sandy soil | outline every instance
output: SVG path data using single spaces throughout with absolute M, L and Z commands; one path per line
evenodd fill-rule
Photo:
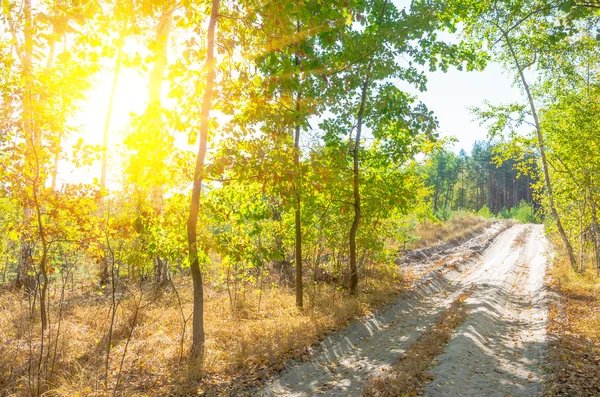
M 468 320 L 460 326 L 452 340 L 448 344 L 445 353 L 438 357 L 438 364 L 430 372 L 435 378 L 425 391 L 425 397 L 450 396 L 478 396 L 527 397 L 539 395 L 543 376 L 546 348 L 546 326 L 548 314 L 544 284 L 547 260 L 547 245 L 541 225 L 518 225 L 506 231 L 485 254 L 479 267 L 466 278 L 465 283 L 477 285 L 477 291 L 465 302 L 470 305 L 471 314 Z
M 388 369 L 409 346 L 416 341 L 423 331 L 433 324 L 437 314 L 457 298 L 460 293 L 474 284 L 478 284 L 480 288 L 495 281 L 490 276 L 503 280 L 504 270 L 497 270 L 498 266 L 517 262 L 521 248 L 510 248 L 516 236 L 524 230 L 525 226 L 517 226 L 500 233 L 505 228 L 502 224 L 496 223 L 479 235 L 458 247 L 446 250 L 443 257 L 436 256 L 433 260 L 422 260 L 415 264 L 416 271 L 422 275 L 413 292 L 401 298 L 382 312 L 368 317 L 327 338 L 317 347 L 308 362 L 291 364 L 288 369 L 257 394 L 261 396 L 306 396 L 319 395 L 342 396 L 358 396 L 363 386 L 370 377 L 379 376 Z M 436 373 L 436 382 L 459 382 L 454 369 L 452 374 Z M 533 277 L 531 283 L 532 287 L 537 279 Z M 482 300 L 486 296 L 482 289 Z M 439 358 L 441 367 L 443 358 Z

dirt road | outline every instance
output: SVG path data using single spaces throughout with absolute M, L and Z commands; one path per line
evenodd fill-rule
M 465 283 L 477 283 L 478 289 L 466 302 L 470 305 L 471 316 L 458 330 L 439 359 L 439 363 L 430 371 L 435 378 L 426 391 L 425 396 L 477 396 L 528 397 L 538 395 L 540 391 L 546 348 L 546 326 L 548 313 L 546 305 L 544 282 L 547 260 L 547 245 L 541 225 L 519 225 L 508 230 L 486 253 L 477 269 L 466 278 Z
M 545 326 L 547 319 L 543 283 L 546 266 L 546 243 L 541 225 L 517 225 L 505 230 L 498 222 L 475 238 L 458 247 L 446 251 L 426 264 L 422 262 L 417 265 L 424 273 L 413 293 L 400 299 L 385 311 L 369 317 L 325 339 L 315 350 L 310 361 L 293 365 L 257 394 L 263 396 L 358 396 L 369 378 L 383 374 L 435 320 L 436 316 L 452 302 L 464 289 L 476 287 L 476 291 L 467 301 L 471 308 L 471 315 L 459 328 L 431 372 L 435 378 L 425 391 L 425 396 L 535 396 L 540 387 L 545 349 Z

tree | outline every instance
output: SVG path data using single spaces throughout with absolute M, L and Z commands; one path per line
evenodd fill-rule
M 356 292 L 358 279 L 356 238 L 361 218 L 361 178 L 360 155 L 364 127 L 371 129 L 375 138 L 383 140 L 384 147 L 401 158 L 408 153 L 412 153 L 411 148 L 419 132 L 432 132 L 437 124 L 431 114 L 423 104 L 414 104 L 416 99 L 406 94 L 390 81 L 404 80 L 420 90 L 425 90 L 425 77 L 416 65 L 426 65 L 434 71 L 437 67 L 447 71 L 448 66 L 466 63 L 468 71 L 479 66 L 484 61 L 472 43 L 449 44 L 439 40 L 433 32 L 438 28 L 451 28 L 453 18 L 446 18 L 428 9 L 428 4 L 415 2 L 409 12 L 398 10 L 394 4 L 385 0 L 359 2 L 355 8 L 355 17 L 362 29 L 354 29 L 350 24 L 346 26 L 339 42 L 340 50 L 333 58 L 339 64 L 348 65 L 333 76 L 337 103 L 331 105 L 331 112 L 336 115 L 323 124 L 328 145 L 338 147 L 341 153 L 345 150 L 347 143 L 342 137 L 347 135 L 352 143 L 349 149 L 352 165 L 352 196 L 351 200 L 354 217 L 349 232 L 349 286 L 352 293 Z M 401 54 L 412 58 L 407 66 L 399 60 Z
M 206 62 L 206 77 L 203 97 L 200 110 L 200 120 L 199 143 L 194 174 L 191 203 L 187 225 L 187 234 L 190 266 L 194 289 L 194 306 L 192 323 L 193 329 L 191 355 L 202 363 L 204 352 L 205 337 L 203 313 L 204 308 L 203 301 L 203 287 L 202 274 L 198 252 L 197 233 L 197 225 L 205 162 L 208 140 L 209 117 L 211 108 L 213 88 L 215 83 L 216 73 L 215 57 L 214 52 L 217 22 L 219 15 L 220 0 L 212 0 L 211 11 L 207 35 Z
M 175 147 L 174 143 L 175 139 L 173 132 L 169 130 L 169 112 L 162 107 L 161 99 L 168 61 L 167 56 L 174 13 L 179 6 L 173 1 L 149 3 L 142 8 L 143 15 L 149 17 L 156 25 L 155 34 L 148 45 L 152 52 L 152 68 L 149 74 L 148 95 L 147 106 L 143 114 L 131 120 L 131 129 L 125 141 L 126 146 L 131 152 L 126 165 L 126 171 L 134 188 L 139 207 L 144 206 L 146 200 L 150 202 L 152 216 L 157 219 L 147 221 L 155 224 L 160 222 L 163 209 L 165 188 L 171 187 L 179 182 L 179 178 L 174 177 L 173 168 L 179 166 L 177 162 L 182 156 L 181 150 Z M 165 284 L 168 280 L 169 261 L 156 253 L 152 258 L 154 265 L 154 282 Z M 151 241 L 149 245 L 154 247 L 161 245 L 161 241 Z M 161 233 L 154 233 L 148 238 L 158 237 Z
M 587 15 L 586 3 L 580 4 L 572 0 L 566 0 L 556 4 L 543 1 L 524 5 L 520 2 L 496 2 L 471 8 L 472 15 L 467 28 L 468 33 L 484 37 L 494 50 L 495 55 L 507 68 L 515 73 L 515 79 L 519 82 L 525 93 L 537 140 L 549 209 L 555 222 L 571 265 L 576 268 L 577 262 L 555 202 L 546 151 L 547 149 L 539 118 L 539 112 L 530 83 L 526 75 L 527 71 L 548 53 L 548 43 L 556 42 L 565 37 L 572 24 L 568 23 L 556 26 L 554 22 L 564 18 L 568 21 Z M 507 110 L 514 111 L 519 107 L 511 106 Z M 505 125 L 505 120 L 510 118 L 505 116 L 501 122 Z

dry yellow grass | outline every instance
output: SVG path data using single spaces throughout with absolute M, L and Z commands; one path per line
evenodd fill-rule
M 303 359 L 311 347 L 329 333 L 342 327 L 392 300 L 400 291 L 409 287 L 411 281 L 407 275 L 399 275 L 397 266 L 390 263 L 363 266 L 359 294 L 351 296 L 333 286 L 322 283 L 305 285 L 305 310 L 296 309 L 293 290 L 271 286 L 274 280 L 264 280 L 262 291 L 249 286 L 240 290 L 237 303 L 233 309 L 226 290 L 206 286 L 205 298 L 206 346 L 205 366 L 202 373 L 190 373 L 186 360 L 191 340 L 191 321 L 187 321 L 182 347 L 183 322 L 192 312 L 192 286 L 189 277 L 177 277 L 173 280 L 180 299 L 171 287 L 162 291 L 148 286 L 143 288 L 141 299 L 139 285 L 133 284 L 117 309 L 113 331 L 107 381 L 105 375 L 105 360 L 108 342 L 107 337 L 110 320 L 110 295 L 89 281 L 67 285 L 58 342 L 56 336 L 60 291 L 56 286 L 51 290 L 50 364 L 41 371 L 45 373 L 38 385 L 36 376 L 40 339 L 40 325 L 36 313 L 32 322 L 26 296 L 4 289 L 0 291 L 0 395 L 30 395 L 32 388 L 51 396 L 100 396 L 112 394 L 119 377 L 118 396 L 188 395 L 202 392 L 206 395 L 243 395 L 262 383 L 273 373 L 282 369 L 289 359 Z M 419 226 L 422 244 L 445 241 L 463 236 L 487 225 L 490 221 L 471 214 L 462 214 L 443 224 L 438 223 Z
M 572 269 L 566 261 L 557 261 L 552 270 L 552 277 L 554 281 L 554 286 L 558 288 L 564 299 L 562 307 L 566 316 L 570 319 L 569 324 L 572 331 L 577 334 L 584 335 L 592 341 L 600 345 L 600 277 L 595 269 L 588 267 L 583 274 L 579 274 Z
M 453 214 L 451 218 L 445 222 L 424 222 L 416 227 L 416 235 L 420 238 L 414 242 L 411 248 L 423 248 L 454 240 L 458 241 L 462 240 L 465 236 L 482 229 L 491 223 L 490 219 L 484 218 L 472 213 L 466 212 L 458 212 Z
M 134 320 L 137 305 L 132 297 L 125 298 L 118 308 L 112 339 L 108 383 L 104 379 L 104 361 L 106 353 L 110 303 L 109 297 L 90 285 L 67 291 L 55 364 L 47 380 L 39 385 L 39 390 L 53 396 L 99 396 L 111 393 L 119 376 L 119 366 L 130 334 L 117 394 L 127 396 L 181 395 L 203 391 L 210 395 L 243 394 L 263 381 L 270 373 L 282 369 L 288 359 L 306 356 L 308 347 L 318 342 L 328 333 L 390 301 L 401 290 L 402 282 L 393 267 L 370 268 L 370 278 L 361 283 L 361 292 L 354 297 L 325 284 L 306 286 L 306 307 L 302 312 L 296 308 L 293 291 L 276 287 L 266 288 L 262 292 L 250 287 L 240 293 L 239 303 L 233 312 L 226 292 L 207 287 L 205 306 L 206 336 L 206 361 L 202 376 L 188 373 L 185 358 L 191 342 L 190 320 L 185 334 L 183 355 L 181 351 L 182 315 L 176 294 L 170 288 L 161 294 L 149 288 L 145 290 L 137 316 Z M 21 296 L 4 290 L 0 296 L 0 395 L 26 395 L 31 388 L 30 347 L 35 358 L 39 349 L 40 323 L 30 321 L 28 301 Z M 183 316 L 187 318 L 192 310 L 191 280 L 178 276 L 174 281 L 182 303 Z M 51 340 L 56 337 L 57 306 L 52 303 Z M 52 301 L 57 303 L 59 291 L 53 291 Z M 131 287 L 138 300 L 140 290 Z
M 550 305 L 548 332 L 551 338 L 549 351 L 550 373 L 546 381 L 546 396 L 585 396 L 600 395 L 600 278 L 595 269 L 588 268 L 583 274 L 579 274 L 573 270 L 566 259 L 566 255 L 559 250 L 557 254 L 557 258 L 550 272 L 550 287 L 555 292 L 556 298 Z

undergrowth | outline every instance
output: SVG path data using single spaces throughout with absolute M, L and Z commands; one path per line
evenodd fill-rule
M 187 277 L 174 278 L 174 287 L 166 287 L 162 291 L 151 288 L 143 290 L 141 305 L 137 305 L 132 295 L 124 298 L 118 307 L 113 331 L 107 382 L 105 375 L 105 360 L 107 348 L 107 325 L 109 321 L 110 297 L 96 286 L 82 284 L 67 288 L 58 341 L 56 359 L 47 382 L 39 387 L 40 392 L 55 396 L 101 396 L 113 393 L 118 378 L 120 382 L 117 395 L 145 396 L 164 395 L 189 395 L 203 392 L 207 395 L 242 395 L 263 382 L 271 373 L 282 369 L 288 359 L 305 357 L 309 347 L 318 342 L 327 334 L 368 313 L 391 300 L 405 286 L 395 267 L 377 267 L 361 285 L 361 292 L 353 296 L 328 284 L 309 284 L 305 286 L 306 302 L 303 312 L 296 308 L 294 291 L 270 284 L 261 290 L 250 288 L 242 290 L 237 304 L 232 308 L 227 292 L 208 287 L 205 294 L 206 360 L 201 378 L 187 373 L 186 358 L 191 341 L 191 321 L 187 320 L 192 312 L 193 301 L 191 280 Z M 29 305 L 22 295 L 5 290 L 0 293 L 0 395 L 25 395 L 31 387 L 30 351 L 39 351 L 40 324 L 30 321 Z M 51 338 L 56 338 L 58 312 L 51 311 Z M 54 290 L 50 299 L 55 300 L 60 291 Z M 187 325 L 182 343 L 184 319 Z
M 52 351 L 48 352 L 50 360 L 41 360 L 34 355 L 40 351 L 41 331 L 37 313 L 31 313 L 31 303 L 24 293 L 5 288 L 0 290 L 0 395 L 29 395 L 34 388 L 40 394 L 52 396 L 101 396 L 112 394 L 128 396 L 187 395 L 246 395 L 262 385 L 274 374 L 284 368 L 289 359 L 308 359 L 309 348 L 330 333 L 343 327 L 389 302 L 400 292 L 409 288 L 412 280 L 406 275 L 401 275 L 392 261 L 389 266 L 380 264 L 363 264 L 360 293 L 352 296 L 333 283 L 305 281 L 305 310 L 296 309 L 294 290 L 279 286 L 276 276 L 265 278 L 257 289 L 255 284 L 240 284 L 234 305 L 226 288 L 217 284 L 205 286 L 206 355 L 203 373 L 190 373 L 186 359 L 191 341 L 191 316 L 193 304 L 191 278 L 183 276 L 174 277 L 172 285 L 160 288 L 152 284 L 132 283 L 117 288 L 118 304 L 109 345 L 108 331 L 111 315 L 111 295 L 108 288 L 100 288 L 90 280 L 68 283 L 64 291 L 64 304 L 59 308 L 61 288 L 53 286 L 50 291 L 50 325 L 45 337 L 52 340 Z M 419 233 L 429 241 L 444 242 L 485 226 L 489 222 L 466 212 L 443 224 L 437 223 L 420 227 Z M 435 330 L 438 339 L 443 334 L 445 324 L 440 323 Z M 40 371 L 48 375 L 42 380 L 34 378 Z M 48 368 L 37 368 L 39 362 L 48 363 Z M 109 360 L 106 366 L 106 354 L 110 350 Z
M 557 258 L 551 271 L 549 284 L 555 295 L 554 299 L 550 305 L 548 331 L 550 338 L 549 354 L 550 372 L 546 382 L 546 396 L 595 396 L 600 395 L 600 278 L 594 268 L 587 268 L 582 275 L 573 270 L 566 259 L 566 255 L 559 250 L 557 254 Z
M 473 213 L 464 211 L 459 211 L 453 213 L 449 220 L 442 222 L 436 222 L 430 221 L 417 225 L 415 234 L 419 237 L 408 247 L 412 249 L 428 247 L 445 242 L 460 241 L 469 235 L 482 229 L 490 224 L 492 220 L 484 218 Z

